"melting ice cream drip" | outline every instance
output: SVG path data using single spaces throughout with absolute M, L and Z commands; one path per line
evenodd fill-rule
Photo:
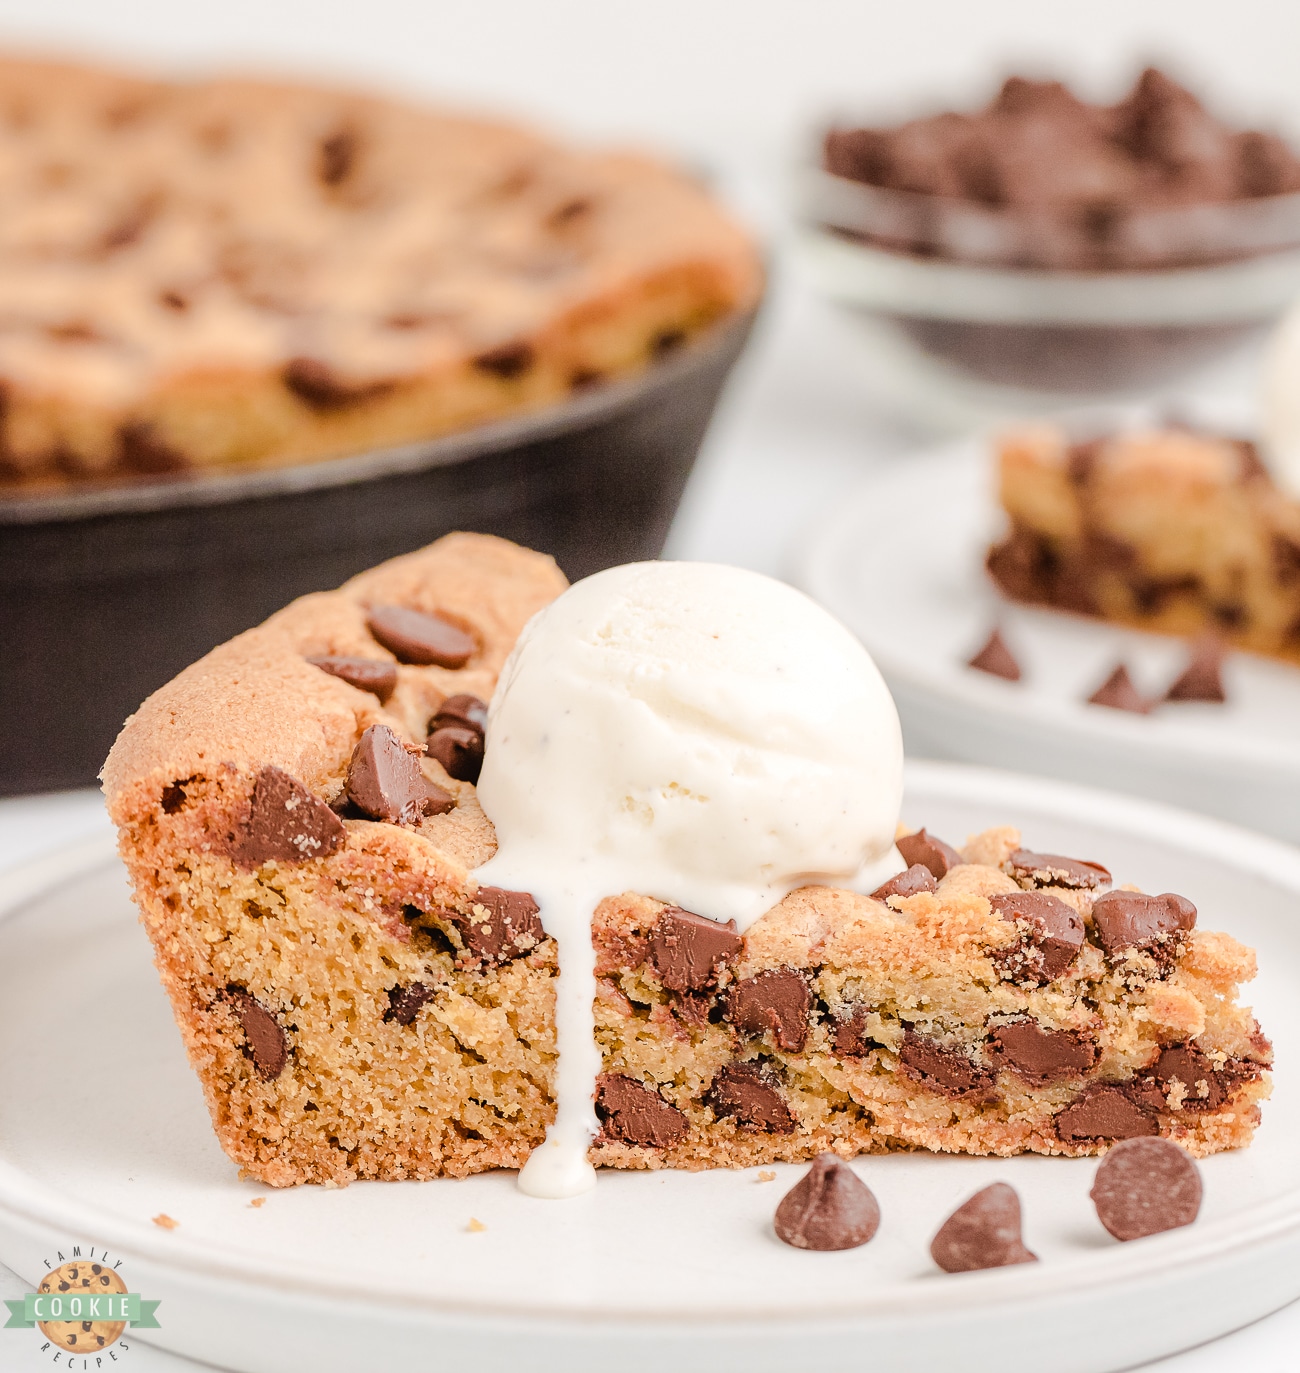
M 577 584 L 530 621 L 507 663 L 491 707 L 478 798 L 497 831 L 498 854 L 474 874 L 481 882 L 531 892 L 558 947 L 556 1119 L 520 1174 L 520 1188 L 535 1196 L 568 1197 L 595 1185 L 587 1151 L 598 1130 L 593 1098 L 601 1058 L 594 1042 L 592 914 L 602 898 L 633 891 L 745 929 L 792 890 L 813 882 L 870 891 L 904 866 L 892 844 L 901 801 L 902 745 L 894 704 L 872 661 L 848 631 L 817 605 L 785 584 L 738 568 L 690 563 L 642 563 L 607 570 Z

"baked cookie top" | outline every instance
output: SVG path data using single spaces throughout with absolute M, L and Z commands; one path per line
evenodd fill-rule
M 694 267 L 740 309 L 753 301 L 759 289 L 758 261 L 747 238 L 692 180 L 646 157 L 566 149 L 526 129 L 337 89 L 251 80 L 150 81 L 95 68 L 2 59 L 0 73 L 0 370 L 9 387 L 120 408 L 180 375 L 280 369 L 288 360 L 307 359 L 302 387 L 330 385 L 347 393 L 428 371 L 453 358 L 490 355 L 555 320 L 669 268 Z
M 504 661 L 527 620 L 568 585 L 552 559 L 491 536 L 459 533 L 361 574 L 334 591 L 303 596 L 261 624 L 213 650 L 154 693 L 126 723 L 105 764 L 102 779 L 111 817 L 122 826 L 167 805 L 165 791 L 198 775 L 229 773 L 248 779 L 268 768 L 279 768 L 319 797 L 341 797 L 354 745 L 369 725 L 388 725 L 403 741 L 423 748 L 430 721 L 446 698 L 462 693 L 489 700 Z M 392 672 L 377 690 L 363 688 L 312 663 L 311 658 L 360 659 Z M 390 624 L 393 610 L 431 616 L 446 628 L 444 645 L 422 653 L 410 629 L 403 641 L 401 614 Z

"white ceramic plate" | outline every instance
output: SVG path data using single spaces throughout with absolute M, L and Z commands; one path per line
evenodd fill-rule
M 563 1204 L 522 1197 L 508 1173 L 457 1181 L 273 1190 L 240 1180 L 216 1144 L 116 862 L 83 847 L 78 861 L 50 860 L 44 890 L 18 889 L 0 934 L 0 1260 L 30 1281 L 55 1250 L 97 1242 L 122 1259 L 131 1290 L 162 1300 L 154 1343 L 233 1369 L 330 1373 L 402 1366 L 452 1370 L 776 1370 L 882 1368 L 911 1373 L 958 1365 L 967 1373 L 1103 1373 L 1175 1351 L 1247 1323 L 1300 1295 L 1300 1084 L 1294 1066 L 1300 1053 L 1300 854 L 1207 820 L 1053 783 L 926 763 L 910 768 L 905 815 L 954 840 L 994 823 L 1018 823 L 1034 846 L 1096 858 L 1149 889 L 1187 892 L 1206 926 L 1224 928 L 1258 946 L 1263 970 L 1251 994 L 1282 1064 L 1258 1141 L 1249 1151 L 1205 1161 L 1206 1204 L 1195 1228 L 1119 1246 L 1102 1232 L 1087 1197 L 1095 1162 L 1032 1157 L 992 1160 L 901 1154 L 857 1161 L 884 1210 L 881 1231 L 868 1247 L 839 1254 L 806 1254 L 781 1245 L 770 1230 L 773 1207 L 803 1167 L 779 1167 L 776 1183 L 758 1183 L 756 1172 L 604 1174 L 595 1193 Z M 948 1278 L 929 1263 L 927 1242 L 948 1211 L 995 1178 L 1018 1187 L 1038 1265 Z M 161 1211 L 180 1222 L 171 1232 L 149 1223 Z
M 1085 703 L 1121 659 L 1146 693 L 1163 690 L 1187 662 L 1184 642 L 1052 611 L 1017 606 L 998 595 L 983 569 L 984 553 L 1004 523 L 993 492 L 992 458 L 986 442 L 968 438 L 883 470 L 823 521 L 805 551 L 798 575 L 804 588 L 858 633 L 877 662 L 898 704 L 910 756 L 944 757 L 1066 778 L 1188 806 L 1289 840 L 1300 841 L 1300 669 L 1254 656 L 1234 653 L 1226 664 L 1227 704 L 1170 703 L 1146 718 Z M 964 665 L 998 623 L 1024 671 L 1020 683 L 1009 683 Z

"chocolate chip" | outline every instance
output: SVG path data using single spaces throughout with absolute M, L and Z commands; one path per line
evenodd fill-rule
M 221 996 L 232 1008 L 244 1032 L 246 1042 L 243 1053 L 252 1060 L 259 1077 L 268 1081 L 276 1079 L 285 1068 L 289 1051 L 286 1035 L 275 1016 L 245 989 L 230 983 Z
M 807 1174 L 786 1194 L 777 1207 L 774 1224 L 778 1237 L 790 1246 L 813 1251 L 837 1251 L 858 1247 L 871 1240 L 880 1225 L 880 1210 L 876 1198 L 850 1167 L 833 1154 L 824 1152 L 817 1156 Z
M 190 464 L 181 451 L 164 441 L 153 426 L 145 422 L 125 423 L 118 429 L 118 462 L 124 470 L 143 475 L 165 475 L 185 470 Z
M 449 724 L 477 730 L 481 734 L 485 732 L 488 710 L 487 703 L 472 694 L 462 693 L 450 696 L 441 703 L 429 726 L 430 732 Z
M 423 775 L 416 759 L 408 752 L 392 729 L 378 723 L 367 728 L 355 748 L 349 766 L 347 781 L 347 794 L 352 803 L 372 819 L 410 825 L 418 822 L 421 816 L 445 813 L 453 808 L 454 800 L 446 791 L 429 782 Z
M 866 1035 L 867 1006 L 855 1006 L 848 1016 L 841 1017 L 835 1020 L 831 1032 L 832 1045 L 837 1055 L 848 1058 L 862 1057 L 873 1050 L 881 1048 L 881 1044 Z
M 715 1075 L 706 1098 L 718 1117 L 733 1117 L 741 1128 L 748 1131 L 787 1134 L 795 1130 L 795 1121 L 772 1078 L 766 1070 L 751 1062 L 737 1062 L 725 1066 Z
M 317 173 L 320 181 L 327 187 L 336 187 L 348 179 L 356 165 L 359 149 L 359 138 L 354 130 L 345 128 L 336 131 L 322 139 L 319 145 Z
M 1041 854 L 1018 848 L 1010 854 L 1005 866 L 1007 871 L 1018 880 L 1028 879 L 1039 885 L 1052 885 L 1075 889 L 1093 889 L 1111 882 L 1111 873 L 1100 864 L 1053 854 Z
M 485 965 L 501 964 L 528 953 L 545 939 L 545 931 L 539 916 L 539 906 L 530 893 L 480 885 L 472 900 L 472 914 L 448 913 L 459 931 L 471 959 Z
M 898 839 L 896 845 L 905 862 L 910 866 L 918 864 L 928 867 L 936 879 L 942 879 L 950 868 L 959 865 L 964 861 L 959 853 L 949 845 L 929 834 L 924 827 L 916 832 Z
M 768 1031 L 772 1034 L 778 1047 L 789 1052 L 801 1052 L 805 1045 L 812 999 L 807 977 L 792 968 L 780 968 L 762 971 L 752 977 L 737 981 L 727 992 L 724 1016 L 743 1035 L 758 1037 Z
M 1095 1064 L 1098 1049 L 1094 1041 L 1079 1032 L 1045 1028 L 1034 1019 L 1023 1019 L 1004 1023 L 992 1029 L 991 1037 L 995 1054 L 999 1062 L 1033 1085 L 1041 1085 L 1085 1073 Z
M 1125 664 L 1120 663 L 1094 692 L 1086 698 L 1088 703 L 1133 713 L 1147 714 L 1151 704 L 1136 690 Z
M 899 1054 L 899 1062 L 905 1074 L 938 1094 L 955 1099 L 974 1095 L 991 1096 L 994 1084 L 993 1076 L 988 1070 L 976 1064 L 963 1052 L 947 1048 L 907 1027 Z
M 372 693 L 383 703 L 389 699 L 397 684 L 397 669 L 395 664 L 386 661 L 360 657 L 334 656 L 315 656 L 306 658 L 309 663 L 359 689 Z
M 1042 984 L 1060 977 L 1072 966 L 1085 939 L 1083 920 L 1076 911 L 1058 898 L 1043 890 L 995 894 L 989 898 L 990 907 L 1003 919 L 1016 925 L 1021 935 L 1020 945 L 992 950 L 991 957 L 1003 976 L 1012 981 Z
M 1193 1044 L 1181 1044 L 1163 1049 L 1153 1069 L 1153 1075 L 1160 1087 L 1162 1097 L 1166 1097 L 1170 1087 L 1177 1083 L 1181 1083 L 1185 1091 L 1180 1110 L 1217 1110 L 1231 1094 L 1242 1073 L 1219 1068 Z
M 230 857 L 241 867 L 252 869 L 267 861 L 301 862 L 331 854 L 339 848 L 347 835 L 343 824 L 326 803 L 315 797 L 296 779 L 275 766 L 267 766 L 257 774 L 248 813 L 230 838 Z
M 1057 1114 L 1055 1120 L 1057 1134 L 1063 1142 L 1070 1143 L 1098 1140 L 1119 1140 L 1158 1134 L 1158 1124 L 1154 1116 L 1136 1104 L 1121 1086 L 1110 1084 L 1094 1084 L 1086 1089 L 1075 1101 Z
M 1013 682 L 1021 679 L 1022 672 L 1020 666 L 1003 639 L 998 629 L 994 628 L 985 644 L 966 664 L 970 667 Z
M 1160 962 L 1168 963 L 1176 956 L 1182 935 L 1196 925 L 1196 907 L 1185 898 L 1171 893 L 1154 896 L 1135 892 L 1113 891 L 1093 901 L 1093 920 L 1099 941 L 1108 957 L 1115 961 L 1134 950 L 1154 954 Z
M 531 344 L 522 341 L 505 344 L 484 352 L 473 358 L 472 365 L 479 370 L 505 380 L 513 380 L 522 376 L 532 367 L 535 360 L 535 352 Z
M 436 729 L 428 736 L 425 753 L 440 763 L 449 776 L 461 781 L 477 783 L 483 762 L 483 736 L 481 731 L 455 725 L 447 725 Z
M 323 412 L 337 410 L 375 398 L 391 390 L 392 383 L 388 381 L 373 381 L 359 382 L 345 379 L 326 363 L 318 359 L 302 356 L 289 359 L 280 374 L 286 388 L 311 408 Z
M 1187 1152 L 1173 1142 L 1159 1138 L 1135 1138 L 1116 1143 L 1099 1165 L 1090 1194 L 1103 1227 L 1116 1239 L 1126 1241 L 1188 1225 L 1197 1218 L 1202 1197 L 1202 1183 L 1197 1165 Z
M 935 1263 L 947 1273 L 965 1272 L 1037 1261 L 1037 1256 L 1027 1249 L 1023 1242 L 1021 1228 L 1021 1209 L 1018 1194 L 1007 1184 L 998 1181 L 976 1193 L 948 1217 L 932 1240 L 930 1251 Z
M 720 968 L 737 957 L 744 946 L 733 919 L 723 924 L 677 907 L 668 907 L 661 914 L 650 936 L 650 959 L 664 988 L 678 992 L 698 992 L 714 986 Z
M 174 782 L 164 787 L 160 797 L 160 805 L 165 814 L 174 814 L 179 812 L 184 806 L 187 800 L 186 786 L 193 782 L 195 778 L 190 777 Z
M 930 868 L 921 863 L 914 863 L 903 872 L 890 879 L 870 894 L 875 900 L 884 901 L 891 895 L 906 897 L 921 893 L 936 892 L 938 884 Z
M 435 665 L 450 669 L 462 669 L 475 650 L 474 640 L 468 633 L 440 616 L 398 606 L 381 606 L 373 609 L 368 616 L 367 624 L 371 634 L 403 663 L 419 665 Z
M 436 995 L 436 988 L 430 984 L 417 982 L 411 984 L 395 986 L 389 990 L 389 1006 L 382 1017 L 385 1022 L 395 1022 L 403 1026 L 412 1024 L 425 1004 Z
M 1222 679 L 1222 668 L 1225 652 L 1222 642 L 1212 635 L 1199 639 L 1193 647 L 1188 665 L 1168 689 L 1164 699 L 1168 701 L 1195 701 L 1221 703 L 1227 699 Z
M 663 1099 L 655 1089 L 624 1075 L 604 1074 L 597 1081 L 596 1110 L 607 1138 L 636 1146 L 661 1149 L 674 1147 L 685 1138 L 689 1130 L 687 1118 L 681 1111 Z

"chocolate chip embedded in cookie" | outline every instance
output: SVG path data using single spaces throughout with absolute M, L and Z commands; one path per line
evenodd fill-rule
M 733 919 L 723 924 L 677 907 L 667 907 L 662 912 L 650 936 L 650 960 L 664 987 L 674 992 L 699 992 L 715 986 L 719 970 L 738 956 L 744 945 Z
M 1118 1240 L 1127 1241 L 1191 1224 L 1197 1218 L 1202 1197 L 1202 1183 L 1196 1163 L 1183 1149 L 1169 1140 L 1154 1138 L 1122 1140 L 1110 1150 L 1098 1168 L 1090 1194 L 1100 1220 L 1108 1232 Z
M 305 661 L 359 689 L 373 693 L 383 704 L 389 699 L 397 683 L 397 666 L 389 661 L 359 657 L 337 656 L 312 656 Z
M 472 914 L 448 913 L 460 934 L 470 960 L 485 965 L 494 965 L 513 960 L 529 952 L 547 937 L 540 919 L 540 908 L 530 893 L 480 885 L 472 900 Z
M 814 1251 L 839 1251 L 861 1246 L 873 1238 L 880 1224 L 880 1208 L 874 1195 L 848 1165 L 831 1153 L 821 1153 L 815 1158 L 809 1171 L 786 1195 L 777 1207 L 774 1224 L 778 1238 L 791 1246 Z
M 737 1062 L 725 1066 L 715 1075 L 706 1098 L 717 1116 L 733 1118 L 741 1128 L 747 1131 L 786 1134 L 793 1132 L 796 1123 L 769 1071 L 752 1062 Z
M 416 824 L 423 815 L 443 814 L 454 807 L 454 798 L 425 778 L 417 762 L 391 728 L 381 724 L 367 727 L 354 750 L 347 774 L 347 797 L 365 814 L 373 819 L 408 825 Z
M 289 1048 L 286 1034 L 274 1015 L 244 988 L 231 984 L 226 987 L 221 998 L 230 1006 L 244 1032 L 245 1040 L 244 1053 L 251 1059 L 258 1074 L 263 1080 L 270 1081 L 279 1077 L 288 1060 Z
M 482 731 L 456 725 L 446 725 L 436 729 L 427 737 L 426 754 L 436 760 L 453 779 L 477 784 L 485 753 Z
M 391 651 L 401 662 L 416 665 L 434 665 L 450 669 L 462 669 L 476 649 L 475 640 L 460 627 L 439 616 L 399 606 L 382 606 L 371 609 L 366 625 L 376 640 Z
M 1055 1127 L 1059 1138 L 1065 1143 L 1077 1143 L 1101 1140 L 1120 1140 L 1158 1134 L 1158 1124 L 1154 1116 L 1135 1103 L 1123 1087 L 1113 1084 L 1095 1084 L 1086 1089 L 1074 1102 L 1055 1116 Z
M 865 1005 L 854 1006 L 848 1015 L 837 1018 L 833 1023 L 831 1037 L 834 1052 L 842 1057 L 851 1059 L 863 1057 L 868 1053 L 883 1046 L 866 1033 L 869 1010 Z
M 1184 935 L 1195 927 L 1197 910 L 1191 901 L 1169 892 L 1156 896 L 1130 891 L 1113 891 L 1093 902 L 1093 919 L 1098 938 L 1108 958 L 1114 962 L 1134 952 L 1151 954 L 1160 963 L 1169 964 L 1176 956 Z
M 446 698 L 439 707 L 428 728 L 431 732 L 445 726 L 457 726 L 477 730 L 481 736 L 485 731 L 488 712 L 488 705 L 478 697 L 467 693 L 459 693 Z
M 1019 848 L 1010 854 L 1003 868 L 1020 883 L 1029 882 L 1041 886 L 1057 886 L 1075 889 L 1093 889 L 1111 883 L 1110 871 L 1099 864 L 1054 854 L 1042 854 Z
M 988 898 L 993 911 L 1003 919 L 1015 925 L 1021 936 L 1018 944 L 993 950 L 989 956 L 1005 978 L 1011 981 L 1041 985 L 1060 977 L 1073 965 L 1085 939 L 1084 923 L 1077 912 L 1058 898 L 1044 891 L 997 893 Z
M 938 1094 L 951 1098 L 974 1097 L 992 1097 L 994 1088 L 994 1078 L 988 1070 L 974 1062 L 963 1052 L 948 1048 L 908 1027 L 899 1054 L 899 1064 L 905 1074 Z
M 939 884 L 930 868 L 921 863 L 914 863 L 903 872 L 888 880 L 870 894 L 873 899 L 886 902 L 889 896 L 908 897 L 919 893 L 934 892 Z
M 1084 1074 L 1092 1068 L 1097 1058 L 1096 1042 L 1080 1032 L 1046 1028 L 1030 1017 L 1001 1024 L 991 1030 L 992 1053 L 1000 1066 L 1005 1066 L 1030 1084 L 1041 1085 Z
M 389 990 L 389 1006 L 382 1017 L 385 1022 L 394 1022 L 400 1025 L 408 1025 L 413 1024 L 423 1006 L 437 994 L 437 988 L 427 983 L 417 982 L 409 984 L 395 986 Z
M 959 852 L 951 846 L 929 834 L 924 827 L 918 831 L 897 839 L 896 846 L 908 866 L 919 864 L 929 868 L 936 879 L 942 879 L 951 867 L 961 864 L 963 860 Z
M 682 1112 L 661 1097 L 655 1089 L 624 1075 L 604 1074 L 597 1083 L 596 1110 L 607 1138 L 635 1146 L 660 1149 L 673 1147 L 685 1138 L 689 1130 L 687 1118 Z
M 806 1041 L 812 998 L 807 976 L 794 968 L 781 968 L 762 971 L 752 977 L 739 980 L 727 990 L 723 1016 L 744 1036 L 758 1037 L 769 1031 L 780 1049 L 790 1052 L 802 1052 Z
M 1037 1261 L 1037 1256 L 1026 1248 L 1022 1238 L 1020 1201 L 1015 1190 L 1005 1183 L 997 1182 L 979 1191 L 949 1216 L 931 1242 L 931 1255 L 938 1266 L 948 1273 L 972 1271 Z
M 258 773 L 247 813 L 229 838 L 228 852 L 235 863 L 244 868 L 255 869 L 267 861 L 302 862 L 329 855 L 341 846 L 346 836 L 344 825 L 324 802 L 312 795 L 302 783 L 277 767 L 267 766 Z

